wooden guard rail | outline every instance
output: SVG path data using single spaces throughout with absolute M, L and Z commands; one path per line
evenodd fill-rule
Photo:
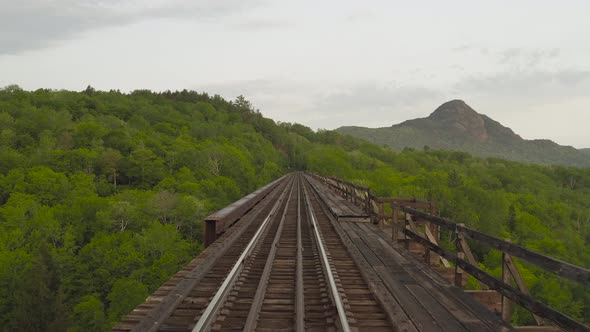
M 207 247 L 223 234 L 225 231 L 241 218 L 245 213 L 251 209 L 283 182 L 287 177 L 283 176 L 278 179 L 257 190 L 214 213 L 205 218 L 204 245 Z
M 517 257 L 561 277 L 580 283 L 586 287 L 590 287 L 590 270 L 559 260 L 552 258 L 501 239 L 493 237 L 452 221 L 436 216 L 437 212 L 434 203 L 408 198 L 385 198 L 372 195 L 369 188 L 328 176 L 308 173 L 339 192 L 341 196 L 359 206 L 371 216 L 372 222 L 382 227 L 389 224 L 392 228 L 392 239 L 402 242 L 415 241 L 426 248 L 425 261 L 431 263 L 431 251 L 440 257 L 440 262 L 446 267 L 454 266 L 455 274 L 455 285 L 463 287 L 464 281 L 463 273 L 467 272 L 478 280 L 484 289 L 492 289 L 502 295 L 501 315 L 506 321 L 510 321 L 510 309 L 511 301 L 520 305 L 531 312 L 538 325 L 544 325 L 543 317 L 568 331 L 590 331 L 589 327 L 553 309 L 531 297 L 522 277 L 513 261 L 512 256 Z M 496 278 L 479 268 L 477 262 L 468 245 L 467 238 L 502 252 L 502 281 Z M 438 241 L 441 228 L 454 233 L 455 251 L 451 251 L 440 246 Z M 424 232 L 417 230 L 421 222 L 424 227 Z M 511 287 L 511 277 L 518 287 Z

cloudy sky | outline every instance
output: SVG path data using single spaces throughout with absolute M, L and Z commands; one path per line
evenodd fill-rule
M 565 145 L 590 149 L 590 19 L 590 1 L 521 0 L 517 1 L 377 1 L 185 0 L 0 0 L 0 85 L 17 84 L 26 89 L 44 88 L 82 90 L 89 84 L 100 90 L 119 89 L 125 91 L 140 89 L 164 90 L 189 89 L 219 94 L 231 100 L 242 93 L 265 115 L 279 121 L 298 122 L 314 128 L 332 129 L 342 125 L 387 126 L 412 118 L 428 116 L 439 104 L 451 99 L 463 99 L 476 110 L 499 121 L 527 139 L 548 138 Z

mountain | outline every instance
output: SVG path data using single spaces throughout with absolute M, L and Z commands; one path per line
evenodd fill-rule
M 581 167 L 590 167 L 590 149 L 578 150 L 570 146 L 562 146 L 550 140 L 543 139 L 531 140 L 526 140 L 498 122 L 485 115 L 478 113 L 462 100 L 453 100 L 443 104 L 427 117 L 410 120 L 390 127 L 376 128 L 369 128 L 353 126 L 339 127 L 336 131 L 382 145 L 387 145 L 400 151 L 405 148 L 422 149 L 426 146 L 434 149 L 464 151 L 480 157 L 494 157 L 523 162 L 528 162 L 544 164 L 552 164 Z

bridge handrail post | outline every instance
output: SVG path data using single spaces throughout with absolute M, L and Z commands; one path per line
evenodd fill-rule
M 399 233 L 398 235 L 399 230 L 398 217 L 399 209 L 392 202 L 392 239 L 394 243 L 398 241 L 399 239 Z
M 379 202 L 379 217 L 378 224 L 381 225 L 385 222 L 385 203 L 381 202 Z M 380 225 L 379 227 L 381 227 Z
M 460 236 L 460 227 L 455 227 L 455 246 L 457 254 L 456 253 L 456 258 L 461 260 L 465 258 L 465 254 L 461 245 Z M 455 286 L 462 288 L 463 286 L 463 270 L 459 268 L 459 265 L 457 260 L 453 263 L 455 263 Z M 465 224 L 457 224 L 457 226 L 462 226 Z
M 410 224 L 407 216 L 409 215 L 404 211 L 403 215 L 404 225 L 404 230 L 406 230 L 406 229 L 410 229 Z M 409 238 L 405 232 L 405 231 L 404 232 L 404 243 L 407 250 L 409 250 L 410 249 Z
M 370 213 L 371 198 L 370 197 L 371 195 L 369 190 L 366 191 L 365 204 L 365 211 L 367 214 L 371 214 Z
M 512 305 L 511 301 L 505 296 L 502 296 L 501 301 L 502 301 L 501 310 L 501 316 L 504 321 L 508 323 L 511 321 Z M 502 281 L 507 284 L 510 284 L 510 277 L 508 269 L 506 265 L 506 258 L 507 254 L 504 252 L 502 252 L 501 273 L 502 271 Z

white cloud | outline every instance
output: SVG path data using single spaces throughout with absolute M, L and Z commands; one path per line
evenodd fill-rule
M 320 128 L 333 129 L 340 126 L 356 124 L 366 126 L 389 126 L 413 117 L 420 117 L 428 115 L 440 102 L 443 96 L 439 91 L 432 89 L 416 86 L 406 86 L 393 82 L 384 84 L 374 81 L 358 82 L 342 82 L 338 85 L 324 86 L 312 81 L 296 81 L 281 77 L 276 77 L 255 80 L 227 82 L 198 86 L 196 90 L 203 90 L 219 94 L 230 99 L 242 94 L 248 99 L 267 116 L 279 121 L 302 123 L 316 129 Z
M 491 96 L 514 102 L 518 100 L 528 100 L 536 102 L 547 101 L 559 99 L 567 99 L 578 96 L 586 96 L 588 91 L 590 91 L 590 71 L 586 70 L 568 69 L 553 72 L 545 71 L 536 71 L 532 70 L 528 71 L 504 72 L 482 75 L 468 77 L 458 82 L 453 88 L 460 93 L 465 93 Z
M 589 66 L 590 48 L 582 42 L 590 35 L 590 21 L 586 20 L 590 2 L 573 0 L 566 4 L 547 1 L 523 0 L 516 3 L 505 0 L 482 3 L 464 0 L 420 3 L 382 0 L 353 1 L 219 0 L 0 0 L 0 86 L 15 83 L 27 88 L 63 88 L 79 90 L 90 84 L 100 89 L 119 89 L 126 91 L 141 88 L 158 90 L 191 88 L 232 98 L 243 93 L 264 114 L 278 121 L 300 122 L 315 128 L 334 128 L 342 125 L 387 126 L 412 118 L 426 116 L 442 103 L 455 98 L 463 99 L 477 110 L 501 122 L 526 137 L 549 137 L 562 143 L 586 146 L 587 129 L 579 123 L 588 123 Z
M 87 31 L 107 27 L 124 25 L 148 19 L 157 19 L 168 18 L 190 20 L 207 20 L 245 11 L 255 8 L 262 3 L 257 0 L 252 1 L 228 0 L 219 1 L 213 0 L 152 0 L 148 1 L 130 0 L 54 0 L 48 1 L 36 0 L 2 2 L 0 13 L 0 54 L 18 54 L 24 51 L 47 47 L 51 46 L 68 39 L 76 37 Z

